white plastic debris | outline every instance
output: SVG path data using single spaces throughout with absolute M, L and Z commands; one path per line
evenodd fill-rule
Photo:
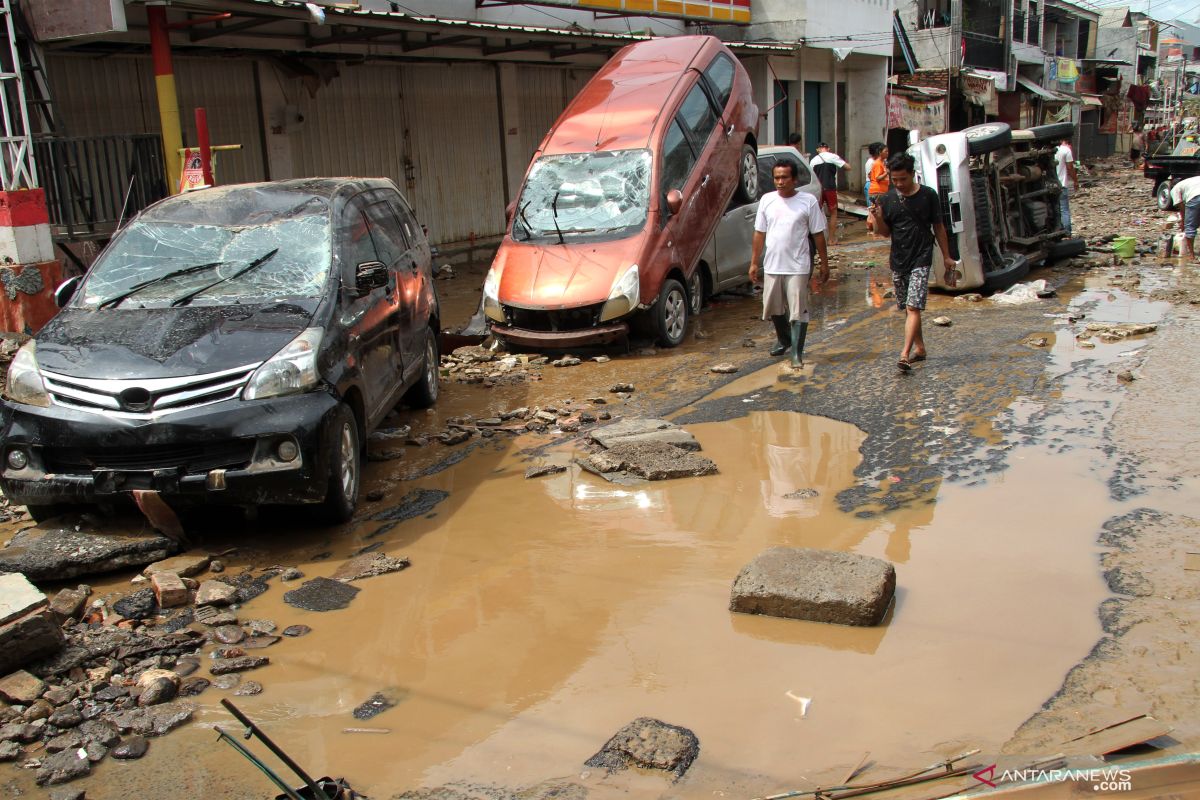
M 794 694 L 790 690 L 785 693 L 785 695 L 799 703 L 800 707 L 800 717 L 806 717 L 807 711 L 812 701 L 812 698 L 799 696 Z
M 1015 305 L 1036 302 L 1038 298 L 1038 293 L 1047 290 L 1047 285 L 1044 279 L 1031 282 L 1015 284 L 1003 292 L 992 296 L 992 300 L 998 303 Z

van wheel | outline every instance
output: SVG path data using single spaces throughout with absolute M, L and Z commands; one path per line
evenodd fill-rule
M 418 382 L 409 389 L 404 399 L 406 405 L 412 408 L 427 408 L 435 405 L 439 392 L 440 363 L 436 335 L 432 329 L 427 327 L 425 333 L 424 353 L 421 376 Z
M 688 289 L 689 311 L 690 315 L 697 316 L 701 313 L 705 300 L 705 287 L 706 283 L 703 273 L 704 269 L 701 265 L 697 265 L 688 281 L 687 291 Z
M 682 284 L 673 278 L 667 278 L 664 283 L 653 311 L 658 343 L 665 347 L 677 347 L 683 340 L 689 314 L 688 296 Z
M 1172 203 L 1170 192 L 1171 188 L 1170 181 L 1161 181 L 1158 185 L 1155 191 L 1155 196 L 1157 204 L 1160 210 L 1167 211 L 1171 209 Z
M 760 196 L 758 178 L 757 155 L 753 145 L 745 143 L 742 147 L 739 163 L 739 181 L 734 194 L 740 204 L 746 204 L 756 202 Z
M 1054 123 L 1033 127 L 1028 130 L 1034 135 L 1035 141 L 1042 142 L 1052 141 L 1057 142 L 1066 137 L 1073 136 L 1075 129 L 1075 124 L 1068 122 Z
M 335 410 L 330 421 L 332 435 L 326 496 L 323 505 L 323 515 L 328 522 L 334 524 L 345 522 L 352 517 L 356 507 L 361 479 L 362 456 L 357 419 L 346 404 L 342 403 Z
M 967 141 L 969 155 L 976 155 L 994 151 L 1010 144 L 1012 135 L 1010 126 L 1005 123 L 994 122 L 967 127 L 962 132 Z

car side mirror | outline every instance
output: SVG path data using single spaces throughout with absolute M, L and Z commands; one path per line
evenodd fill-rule
M 666 196 L 666 204 L 669 211 L 672 215 L 678 214 L 682 207 L 683 203 L 683 194 L 677 189 L 671 189 Z
M 61 308 L 67 305 L 73 297 L 83 279 L 78 276 L 67 279 L 54 290 L 54 299 L 57 307 Z
M 360 296 L 364 295 L 377 288 L 385 286 L 388 280 L 388 270 L 386 265 L 378 261 L 370 261 L 359 264 L 356 269 L 356 290 Z

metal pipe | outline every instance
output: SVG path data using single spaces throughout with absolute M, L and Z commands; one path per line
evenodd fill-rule
M 219 727 L 215 727 L 221 741 L 225 742 L 235 749 L 255 766 L 284 793 L 291 800 L 305 800 L 297 793 L 272 770 L 243 745 L 224 731 Z
M 227 699 L 223 698 L 220 703 L 240 722 L 247 727 L 248 733 L 255 736 L 273 753 L 298 776 L 303 780 L 306 786 L 312 793 L 315 800 L 332 800 L 324 791 L 304 770 L 270 739 L 248 718 Z
M 146 9 L 149 26 L 151 48 L 163 142 L 168 189 L 171 195 L 180 191 L 181 162 L 177 154 L 182 145 L 182 136 L 165 6 L 160 5 L 147 5 Z
M 194 112 L 198 143 L 200 151 L 203 180 L 206 185 L 211 187 L 215 185 L 212 169 L 212 153 L 206 112 L 206 108 L 198 107 Z

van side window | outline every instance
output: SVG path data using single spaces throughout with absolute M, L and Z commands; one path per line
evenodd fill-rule
M 716 126 L 717 118 L 713 110 L 712 106 L 701 85 L 697 83 L 687 95 L 680 108 L 676 118 L 690 135 L 697 149 L 702 149 Z
M 409 247 L 418 247 L 420 240 L 417 234 L 420 229 L 411 209 L 400 195 L 388 192 L 388 202 L 401 224 Z
M 367 202 L 360 196 L 349 202 L 343 212 L 337 232 L 338 248 L 343 276 L 353 285 L 357 265 L 368 262 L 381 260 L 371 233 L 371 227 L 366 214 Z
M 672 120 L 664 137 L 663 144 L 661 189 L 664 194 L 672 189 L 681 189 L 696 162 L 696 158 L 688 141 L 677 120 Z
M 371 230 L 371 234 L 380 260 L 389 267 L 394 267 L 408 247 L 401 232 L 400 223 L 387 203 L 383 201 L 377 201 L 369 205 L 366 211 Z
M 773 179 L 773 169 L 778 159 L 774 156 L 764 155 L 759 157 L 757 163 L 758 172 L 759 192 L 760 196 L 767 193 L 775 190 Z
M 724 54 L 718 54 L 704 72 L 704 76 L 708 81 L 722 109 L 726 106 L 731 95 L 734 77 L 734 66 L 730 59 Z

